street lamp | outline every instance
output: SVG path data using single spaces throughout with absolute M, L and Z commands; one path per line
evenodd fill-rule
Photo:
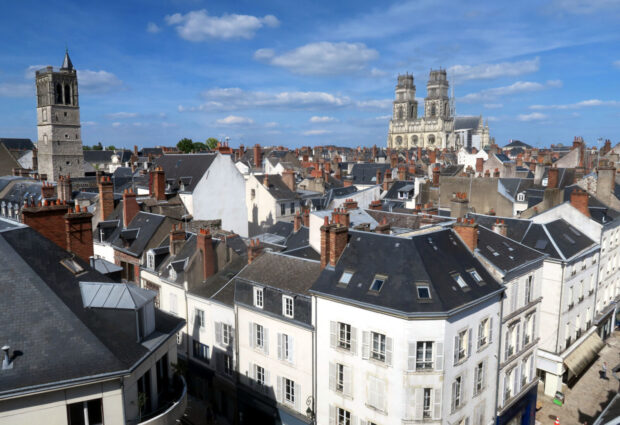
M 315 413 L 312 408 L 313 406 L 313 400 L 312 396 L 308 396 L 306 403 L 307 404 L 306 415 L 310 420 L 310 425 L 316 424 L 315 423 Z

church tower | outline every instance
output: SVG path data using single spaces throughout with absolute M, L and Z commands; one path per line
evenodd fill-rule
M 415 99 L 415 94 L 416 88 L 414 84 L 414 80 L 413 75 L 406 74 L 398 76 L 398 82 L 395 91 L 395 99 L 393 103 L 393 120 L 398 120 L 400 121 L 417 118 L 417 109 L 418 105 Z
M 429 79 L 427 85 L 427 96 L 425 99 L 425 118 L 442 118 L 443 120 L 447 120 L 451 118 L 451 110 L 450 99 L 448 94 L 449 84 L 447 78 L 447 72 L 443 69 L 430 71 Z
M 59 70 L 55 70 L 50 66 L 36 72 L 38 143 L 38 173 L 47 175 L 47 179 L 51 181 L 57 181 L 60 175 L 69 175 L 73 177 L 84 177 L 83 154 L 79 108 L 77 73 L 66 51 L 62 66 Z

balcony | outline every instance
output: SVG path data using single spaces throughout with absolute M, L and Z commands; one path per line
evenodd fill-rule
M 584 296 L 582 296 L 584 295 L 580 296 L 578 302 L 582 302 L 584 300 Z
M 180 376 L 175 378 L 169 388 L 169 391 L 160 397 L 160 400 L 156 409 L 142 417 L 139 422 L 132 421 L 128 421 L 126 425 L 177 425 L 179 420 L 183 415 L 187 406 L 187 386 L 184 377 Z
M 568 304 L 568 310 L 571 310 L 574 306 L 574 302 L 573 304 L 572 302 Z

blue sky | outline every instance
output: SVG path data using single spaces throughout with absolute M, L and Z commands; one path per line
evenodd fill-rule
M 406 72 L 414 74 L 419 101 L 426 95 L 426 81 L 430 68 L 446 67 L 455 90 L 457 114 L 488 117 L 492 136 L 502 145 L 515 138 L 537 145 L 569 143 L 578 134 L 594 145 L 599 136 L 617 142 L 620 115 L 620 0 L 569 0 L 504 2 L 405 0 L 399 2 L 353 1 L 231 1 L 209 2 L 197 0 L 53 1 L 23 1 L 2 3 L 0 21 L 0 137 L 26 137 L 36 140 L 34 68 L 61 64 L 66 45 L 79 75 L 83 143 L 123 146 L 174 145 L 181 138 L 230 137 L 230 144 L 295 146 L 325 144 L 351 145 L 385 145 L 396 75 Z

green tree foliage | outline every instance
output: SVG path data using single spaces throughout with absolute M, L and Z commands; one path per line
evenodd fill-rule
M 193 147 L 194 143 L 192 139 L 186 138 L 182 138 L 177 144 L 177 148 L 182 152 L 186 153 L 190 153 L 193 149 Z
M 95 150 L 103 150 L 103 146 L 101 142 L 99 142 L 95 145 L 93 145 L 92 149 Z
M 210 137 L 205 141 L 206 145 L 210 150 L 214 150 L 217 146 L 219 142 L 219 140 L 215 138 L 211 137 Z
M 112 151 L 116 150 L 116 147 L 113 145 L 108 145 L 110 146 L 106 147 L 106 150 Z
M 194 142 L 193 145 L 193 151 L 197 152 L 206 150 L 207 148 L 207 147 L 204 143 L 200 142 Z

